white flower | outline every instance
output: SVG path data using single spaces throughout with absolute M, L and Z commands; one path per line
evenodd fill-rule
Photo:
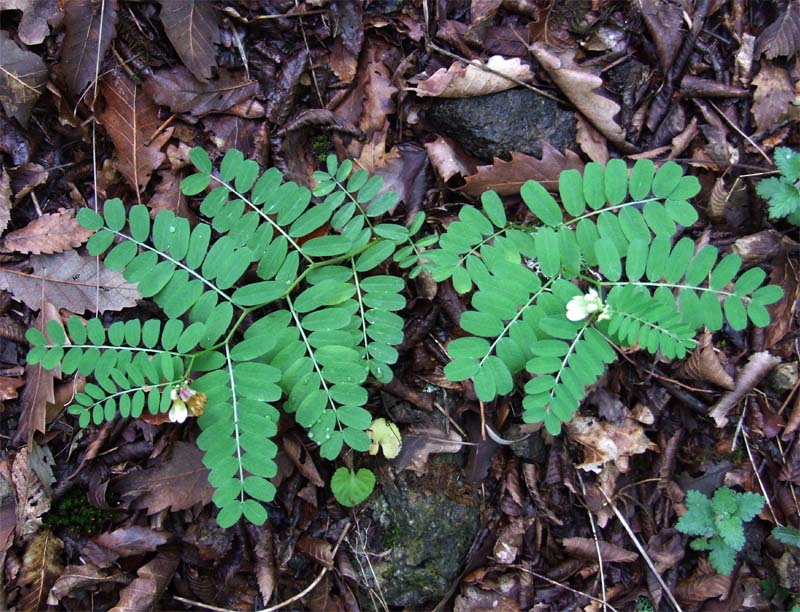
M 566 316 L 571 321 L 579 321 L 584 319 L 593 314 L 599 313 L 599 319 L 608 318 L 605 305 L 595 289 L 590 289 L 587 294 L 573 297 L 567 304 L 567 309 Z
M 172 422 L 183 423 L 186 419 L 188 415 L 188 410 L 186 404 L 181 397 L 181 390 L 177 388 L 173 388 L 170 393 L 170 396 L 172 400 L 172 404 L 168 414 L 169 420 Z

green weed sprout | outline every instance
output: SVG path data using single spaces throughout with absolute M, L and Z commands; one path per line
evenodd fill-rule
M 770 218 L 787 218 L 793 225 L 800 226 L 800 152 L 794 151 L 786 147 L 776 147 L 774 154 L 774 161 L 780 173 L 780 177 L 771 177 L 760 181 L 756 186 L 757 194 L 768 202 Z
M 762 495 L 748 492 L 738 493 L 727 487 L 721 487 L 716 490 L 711 500 L 697 490 L 688 490 L 686 498 L 687 512 L 680 517 L 676 525 L 677 530 L 688 535 L 699 536 L 690 543 L 691 548 L 698 551 L 705 550 L 710 551 L 709 558 L 712 565 L 720 574 L 728 575 L 732 572 L 737 552 L 741 551 L 745 543 L 744 524 L 759 514 L 766 500 Z

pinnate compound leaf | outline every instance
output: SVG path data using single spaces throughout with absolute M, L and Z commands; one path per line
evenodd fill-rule
M 331 480 L 331 488 L 338 502 L 344 506 L 351 507 L 360 503 L 367 499 L 372 492 L 376 482 L 374 474 L 369 469 L 361 468 L 357 472 L 345 467 L 341 467 L 336 470 Z

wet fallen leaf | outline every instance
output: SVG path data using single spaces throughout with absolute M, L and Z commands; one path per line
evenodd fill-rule
M 362 19 L 362 3 L 357 0 L 333 0 L 330 4 L 331 17 L 335 25 L 335 40 L 330 60 L 332 69 L 343 83 L 350 83 L 356 75 L 357 66 L 364 39 Z
M 542 142 L 542 159 L 512 151 L 510 162 L 496 158 L 491 165 L 479 166 L 475 174 L 465 177 L 466 184 L 458 190 L 477 198 L 486 190 L 494 190 L 501 196 L 517 194 L 524 182 L 530 179 L 537 181 L 549 190 L 556 191 L 558 187 L 558 178 L 561 171 L 573 168 L 582 172 L 584 165 L 577 154 L 567 149 L 563 154 L 547 142 Z
M 298 541 L 296 546 L 297 550 L 310 559 L 329 569 L 333 569 L 332 545 L 324 539 L 309 536 L 305 536 Z
M 666 74 L 672 66 L 677 53 L 684 39 L 685 33 L 685 26 L 682 15 L 682 8 L 679 4 L 658 0 L 640 0 L 641 13 L 645 23 L 655 43 L 660 66 L 662 71 Z
M 28 120 L 34 105 L 43 91 L 48 75 L 47 66 L 37 54 L 21 49 L 10 39 L 7 31 L 0 29 L 0 102 L 8 116 L 16 118 L 23 127 L 27 126 Z
M 276 572 L 273 539 L 273 533 L 270 522 L 268 520 L 262 527 L 250 524 L 246 526 L 253 548 L 256 578 L 262 598 L 266 604 L 270 601 L 276 585 Z
M 763 30 L 756 43 L 756 55 L 757 59 L 763 52 L 767 58 L 772 59 L 779 56 L 793 56 L 800 48 L 800 0 L 789 0 L 784 11 L 780 15 L 777 20 L 772 23 Z
M 4 232 L 7 227 L 10 220 L 11 202 L 11 189 L 10 178 L 4 167 L 0 164 L 0 233 Z
M 302 475 L 306 477 L 311 482 L 318 487 L 324 487 L 325 483 L 319 473 L 317 469 L 312 456 L 305 448 L 300 440 L 293 434 L 283 437 L 283 449 Z
M 160 150 L 160 142 L 151 143 L 161 122 L 158 115 L 158 109 L 147 93 L 120 70 L 114 70 L 102 79 L 101 90 L 106 106 L 97 114 L 112 139 L 117 156 L 117 167 L 137 194 L 137 200 L 141 203 L 140 191 L 145 189 L 153 172 L 165 159 L 165 155 Z
M 215 8 L 210 0 L 183 0 L 179 3 L 172 0 L 159 0 L 161 5 L 160 18 L 166 34 L 185 66 L 201 81 L 207 81 L 212 77 L 216 62 L 216 51 L 215 44 L 220 42 L 218 18 Z
M 44 484 L 29 464 L 29 454 L 27 448 L 23 447 L 16 456 L 12 465 L 11 474 L 16 496 L 16 534 L 17 538 L 25 540 L 40 530 L 42 523 L 42 515 L 50 509 L 51 501 Z
M 39 185 L 44 184 L 47 180 L 50 172 L 42 166 L 31 162 L 27 162 L 22 164 L 14 170 L 11 176 L 11 188 L 14 195 L 14 202 L 18 203 Z
M 34 612 L 44 609 L 50 588 L 61 574 L 63 569 L 63 563 L 61 558 L 64 545 L 62 541 L 49 530 L 45 530 L 37 535 L 29 544 L 24 555 L 18 583 L 22 590 L 21 600 L 19 608 L 25 612 Z
M 0 0 L 0 10 L 18 10 L 22 12 L 22 17 L 17 28 L 17 33 L 21 41 L 26 45 L 37 45 L 43 42 L 50 30 L 49 26 L 55 26 L 61 23 L 62 15 L 58 5 L 58 0 Z
M 165 531 L 152 529 L 148 527 L 130 526 L 101 534 L 92 539 L 95 543 L 111 550 L 120 557 L 132 556 L 154 551 L 160 546 L 170 541 L 173 537 L 172 533 Z
M 681 365 L 678 371 L 681 375 L 711 383 L 729 390 L 734 388 L 734 381 L 723 365 L 724 354 L 715 350 L 711 341 L 711 333 L 706 332 L 701 336 L 697 347 Z
M 85 229 L 75 220 L 73 210 L 61 210 L 55 213 L 47 213 L 35 219 L 25 227 L 7 234 L 0 242 L 0 252 L 11 252 L 41 254 L 48 254 L 59 253 L 71 248 L 77 247 L 84 243 L 94 231 Z
M 140 297 L 135 285 L 126 282 L 120 272 L 113 272 L 99 262 L 99 280 L 97 276 L 97 258 L 79 255 L 75 250 L 69 250 L 62 253 L 51 255 L 36 255 L 31 258 L 32 272 L 28 273 L 4 268 L 0 268 L 0 288 L 11 291 L 15 298 L 35 310 L 39 309 L 43 300 L 52 303 L 58 308 L 64 308 L 79 314 L 88 310 L 95 312 L 115 311 L 135 305 L 136 301 Z
M 485 62 L 477 60 L 465 65 L 456 61 L 448 69 L 441 68 L 430 76 L 418 82 L 411 90 L 420 96 L 451 98 L 474 97 L 499 92 L 518 86 L 517 82 L 510 80 L 511 77 L 517 81 L 529 82 L 533 77 L 530 66 L 522 63 L 519 58 L 504 58 L 500 56 L 492 56 Z
M 13 542 L 13 536 L 17 521 L 17 505 L 11 470 L 11 464 L 8 459 L 3 459 L 0 463 L 0 557 L 2 557 L 11 546 Z
M 453 430 L 447 431 L 433 420 L 429 419 L 408 427 L 403 435 L 403 443 L 401 451 L 395 461 L 395 465 L 397 470 L 410 469 L 421 474 L 426 472 L 426 464 L 430 454 L 447 453 L 455 453 L 460 451 L 463 445 L 461 436 Z
M 170 69 L 155 71 L 152 77 L 145 82 L 144 89 L 152 98 L 156 104 L 169 107 L 172 112 L 179 113 L 189 112 L 196 117 L 215 112 L 229 111 L 231 107 L 240 102 L 251 99 L 259 90 L 258 82 L 254 80 L 246 80 L 243 73 L 234 73 L 224 70 L 220 70 L 217 78 L 206 83 L 195 78 L 189 70 L 181 65 Z
M 147 509 L 148 514 L 154 514 L 168 508 L 174 512 L 190 508 L 198 503 L 204 505 L 210 503 L 213 490 L 208 481 L 208 470 L 202 465 L 202 452 L 192 444 L 176 441 L 171 457 L 160 465 L 150 468 L 129 473 L 118 480 L 113 487 L 122 500 L 133 509 Z
M 152 609 L 161 597 L 164 591 L 173 578 L 179 562 L 180 557 L 177 549 L 172 548 L 161 550 L 151 561 L 139 568 L 136 578 L 126 587 L 120 591 L 119 600 L 110 612 L 135 612 Z
M 782 360 L 763 350 L 752 354 L 744 368 L 737 375 L 734 389 L 722 396 L 709 412 L 709 416 L 714 419 L 718 428 L 725 427 L 727 423 L 727 413 L 736 406 L 743 397 L 752 391 L 755 386 Z
M 587 471 L 600 472 L 603 466 L 607 463 L 613 462 L 623 473 L 627 471 L 629 459 L 632 455 L 644 453 L 649 450 L 657 450 L 657 446 L 648 439 L 641 424 L 627 417 L 619 427 L 592 417 L 576 416 L 573 420 L 566 424 L 567 435 L 574 441 L 582 446 L 584 455 L 584 462 L 577 467 Z
M 57 606 L 62 598 L 80 589 L 86 589 L 93 593 L 104 587 L 110 586 L 114 584 L 126 584 L 130 582 L 130 578 L 120 570 L 112 571 L 103 570 L 91 564 L 84 565 L 69 565 L 64 568 L 50 590 L 47 599 L 47 605 Z
M 609 159 L 608 145 L 605 137 L 590 124 L 580 113 L 576 113 L 576 141 L 584 152 L 592 161 L 606 165 Z
M 794 87 L 786 69 L 775 65 L 770 62 L 762 62 L 762 66 L 752 83 L 756 88 L 753 94 L 753 102 L 751 110 L 757 126 L 760 131 L 765 132 L 770 131 L 778 126 L 787 119 L 789 110 L 795 97 Z
M 62 0 L 62 9 L 64 13 L 64 23 L 66 32 L 61 48 L 61 60 L 60 69 L 71 94 L 77 97 L 86 85 L 102 75 L 102 62 L 116 32 L 118 17 L 118 0 Z
M 610 543 L 601 540 L 597 542 L 592 538 L 576 537 L 564 538 L 562 542 L 566 553 L 571 556 L 598 561 L 598 546 L 599 548 L 599 557 L 603 563 L 628 563 L 635 562 L 639 557 L 638 553 Z
M 508 524 L 501 529 L 497 537 L 493 550 L 494 559 L 501 564 L 508 565 L 514 563 L 518 556 L 523 543 L 523 537 L 527 528 L 526 521 L 521 517 L 513 517 Z

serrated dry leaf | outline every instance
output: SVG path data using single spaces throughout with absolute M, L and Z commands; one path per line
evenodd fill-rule
M 565 425 L 567 433 L 571 440 L 581 445 L 584 455 L 584 462 L 576 467 L 584 470 L 599 473 L 605 464 L 612 462 L 623 473 L 627 472 L 630 456 L 652 450 L 658 450 L 657 446 L 648 439 L 641 424 L 630 418 L 626 418 L 620 426 L 588 417 L 577 416 Z
M 737 375 L 734 389 L 722 396 L 709 412 L 709 416 L 714 419 L 718 428 L 724 427 L 727 423 L 727 413 L 746 395 L 777 365 L 781 362 L 780 358 L 772 355 L 767 351 L 752 353 L 744 368 Z
M 19 48 L 14 41 L 10 39 L 7 31 L 0 29 L 0 102 L 8 116 L 16 118 L 23 127 L 27 126 L 31 111 L 43 90 L 48 77 L 47 66 L 37 54 Z
M 240 102 L 252 99 L 259 91 L 258 81 L 244 79 L 243 73 L 232 73 L 221 69 L 216 79 L 205 83 L 196 79 L 189 70 L 180 65 L 170 69 L 155 71 L 152 77 L 145 82 L 144 89 L 157 104 L 169 107 L 172 112 L 179 113 L 188 112 L 197 117 L 214 112 L 230 112 L 231 108 Z
M 215 44 L 220 42 L 218 18 L 213 4 L 208 0 L 183 0 L 179 2 L 172 0 L 159 0 L 161 5 L 160 18 L 166 34 L 182 61 L 197 79 L 206 82 L 212 77 L 216 63 L 216 51 Z
M 617 146 L 625 144 L 625 133 L 614 118 L 622 108 L 617 103 L 596 92 L 603 84 L 603 80 L 588 69 L 580 66 L 574 62 L 575 50 L 569 50 L 562 53 L 557 53 L 541 43 L 535 43 L 529 47 L 533 56 L 544 68 L 562 92 L 602 135 Z
M 795 55 L 800 49 L 800 0 L 789 0 L 785 12 L 781 14 L 779 18 L 764 29 L 757 40 L 756 59 L 763 53 L 767 58 L 772 59 L 779 56 L 789 57 Z
M 598 546 L 600 551 L 600 557 L 604 563 L 629 563 L 634 562 L 640 557 L 637 553 L 616 545 L 600 540 L 596 543 L 594 539 L 581 537 L 570 537 L 562 540 L 565 551 L 570 557 L 575 557 L 592 560 L 598 560 Z
M 256 578 L 262 598 L 266 604 L 270 601 L 276 585 L 276 573 L 272 527 L 268 520 L 264 525 L 258 526 L 248 523 L 246 526 L 253 548 Z
M 79 247 L 92 235 L 93 231 L 84 228 L 76 221 L 73 210 L 61 210 L 55 213 L 49 213 L 35 219 L 25 227 L 7 234 L 0 242 L 0 252 L 7 253 L 11 252 L 41 254 L 48 254 L 59 253 L 71 248 Z
M 421 96 L 448 98 L 460 98 L 486 95 L 517 87 L 518 83 L 509 79 L 526 82 L 532 81 L 533 75 L 529 65 L 523 64 L 519 58 L 504 58 L 495 54 L 486 63 L 476 60 L 466 65 L 456 61 L 448 69 L 441 68 L 429 77 L 420 81 L 411 90 Z
M 771 130 L 787 120 L 789 110 L 795 97 L 795 92 L 788 71 L 769 62 L 762 62 L 762 66 L 752 83 L 756 88 L 753 94 L 752 113 L 759 131 L 766 132 Z
M 551 191 L 558 190 L 558 177 L 562 171 L 571 168 L 582 171 L 584 165 L 577 154 L 569 150 L 563 154 L 547 142 L 543 142 L 541 159 L 526 154 L 513 152 L 509 162 L 496 157 L 492 165 L 478 166 L 476 173 L 465 178 L 466 184 L 459 189 L 468 195 L 478 198 L 486 190 L 492 189 L 502 196 L 518 194 L 523 183 L 530 179 L 535 180 Z
M 11 291 L 15 298 L 35 310 L 40 308 L 43 301 L 54 304 L 58 308 L 65 308 L 80 315 L 87 310 L 94 312 L 116 311 L 135 305 L 140 296 L 135 285 L 125 281 L 121 272 L 109 270 L 103 263 L 99 263 L 99 279 L 97 275 L 98 262 L 94 257 L 82 256 L 72 249 L 56 255 L 36 255 L 31 258 L 32 272 L 28 273 L 10 269 L 0 268 L 0 288 Z
M 101 74 L 101 65 L 112 40 L 116 34 L 116 26 L 118 19 L 118 0 L 62 0 L 66 33 L 61 48 L 61 59 L 60 70 L 72 95 L 77 97 L 85 86 Z
M 39 531 L 42 524 L 41 516 L 50 509 L 51 501 L 45 486 L 30 465 L 28 447 L 22 447 L 16 456 L 12 465 L 11 474 L 16 496 L 16 537 L 24 541 Z
M 57 26 L 62 20 L 62 15 L 58 5 L 58 0 L 0 0 L 0 11 L 7 10 L 18 10 L 22 12 L 22 17 L 16 30 L 20 40 L 26 45 L 37 45 L 43 42 L 49 33 L 48 25 Z
M 137 576 L 128 586 L 121 590 L 119 600 L 110 612 L 138 612 L 153 609 L 172 579 L 180 561 L 180 556 L 177 549 L 169 548 L 159 552 L 151 561 L 139 568 Z
M 158 466 L 126 474 L 115 483 L 114 489 L 132 509 L 147 509 L 148 514 L 154 514 L 168 508 L 174 512 L 190 508 L 196 504 L 209 504 L 214 490 L 208 482 L 208 470 L 202 465 L 202 453 L 195 445 L 177 441 L 174 447 L 172 455 L 167 461 Z
M 296 543 L 296 549 L 308 558 L 329 569 L 333 569 L 333 564 L 332 547 L 330 543 L 323 539 L 309 536 L 304 536 Z
M 150 143 L 161 123 L 156 106 L 145 91 L 120 70 L 114 70 L 102 79 L 101 90 L 106 105 L 97 114 L 114 144 L 118 162 L 117 167 L 137 194 L 137 200 L 141 203 L 141 193 L 147 185 L 153 172 L 165 160 L 165 155 L 160 150 L 160 143 Z
M 37 535 L 29 544 L 24 555 L 18 583 L 22 590 L 21 601 L 18 609 L 27 612 L 37 612 L 44 609 L 50 589 L 63 570 L 63 563 L 61 557 L 64 546 L 63 542 L 50 531 L 46 530 Z
M 4 232 L 7 227 L 10 220 L 11 205 L 11 192 L 10 179 L 9 175 L 6 171 L 4 166 L 0 165 L 0 233 Z
M 85 589 L 95 592 L 102 586 L 114 584 L 127 584 L 131 579 L 120 570 L 112 571 L 100 569 L 93 565 L 86 565 L 70 565 L 66 566 L 51 588 L 48 595 L 47 604 L 53 606 L 57 606 L 62 598 L 79 589 Z
M 725 369 L 722 361 L 724 355 L 714 350 L 711 341 L 711 333 L 705 332 L 701 337 L 697 347 L 681 365 L 678 371 L 680 375 L 711 383 L 729 390 L 734 388 L 734 381 Z

